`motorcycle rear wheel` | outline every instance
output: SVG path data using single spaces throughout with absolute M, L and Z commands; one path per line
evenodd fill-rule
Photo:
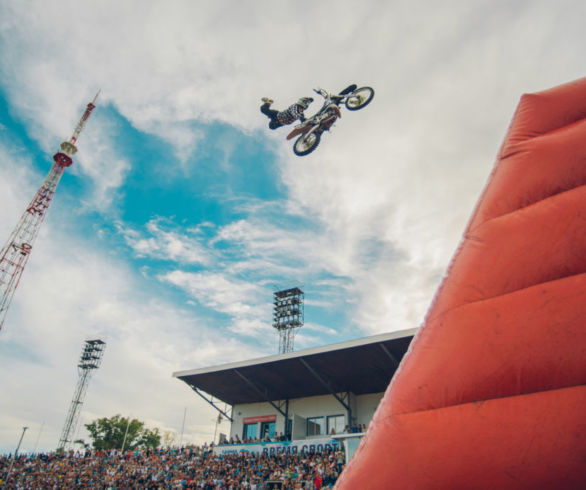
M 371 102 L 374 96 L 374 90 L 370 87 L 365 86 L 357 89 L 347 96 L 345 103 L 346 108 L 351 111 L 358 110 L 363 108 Z
M 321 136 L 319 132 L 315 131 L 313 132 L 301 135 L 295 142 L 293 148 L 294 153 L 299 156 L 303 156 L 307 155 L 315 150 L 319 144 Z

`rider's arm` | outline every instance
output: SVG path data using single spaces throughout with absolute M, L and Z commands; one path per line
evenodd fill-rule
M 291 111 L 291 113 L 294 117 L 298 119 L 303 123 L 306 119 L 304 115 L 302 106 L 298 104 L 295 104 L 290 107 Z

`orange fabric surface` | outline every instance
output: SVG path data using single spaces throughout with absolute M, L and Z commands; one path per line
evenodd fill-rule
M 460 405 L 439 409 L 385 417 L 378 417 L 365 439 L 368 456 L 352 460 L 335 487 L 359 490 L 424 490 L 584 490 L 586 455 L 584 450 L 586 387 L 578 386 L 564 389 Z
M 490 298 L 557 279 L 586 272 L 586 234 L 585 223 L 586 209 L 586 185 L 553 196 L 511 213 L 491 219 L 479 225 L 467 234 L 465 241 L 437 298 L 434 307 L 428 314 L 428 318 L 433 318 L 440 313 L 461 305 Z
M 470 228 L 474 229 L 476 225 L 496 216 L 501 216 L 515 210 L 534 203 L 560 192 L 586 184 L 586 167 L 582 158 L 586 153 L 586 140 L 584 136 L 586 121 L 584 119 L 569 126 L 531 140 L 525 140 L 508 148 L 509 152 L 500 159 L 502 164 L 495 167 L 490 184 L 485 193 Z M 559 164 L 560 150 L 565 160 L 562 168 Z
M 447 312 L 428 323 L 418 343 L 422 346 L 416 362 L 406 363 L 393 385 L 393 413 L 401 413 L 439 408 L 457 404 L 586 384 L 586 273 L 518 291 L 505 296 L 469 304 Z
M 379 406 L 362 444 L 337 483 L 337 489 L 579 489 L 586 488 L 586 78 L 536 94 L 522 96 L 495 166 L 450 267 L 425 320 Z

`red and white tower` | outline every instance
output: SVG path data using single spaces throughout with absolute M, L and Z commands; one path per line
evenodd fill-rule
M 0 253 L 0 330 L 1 330 L 10 304 L 17 287 L 33 246 L 58 184 L 65 169 L 73 163 L 71 156 L 77 152 L 75 144 L 86 122 L 95 106 L 99 91 L 88 105 L 70 139 L 60 144 L 60 150 L 53 157 L 54 163 L 49 173 L 22 216 Z

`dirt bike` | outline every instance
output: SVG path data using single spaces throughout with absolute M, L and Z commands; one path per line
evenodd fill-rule
M 359 88 L 355 85 L 351 85 L 336 95 L 331 94 L 320 88 L 313 90 L 324 98 L 324 102 L 320 110 L 314 115 L 294 128 L 287 137 L 287 141 L 299 135 L 293 146 L 293 150 L 296 155 L 301 156 L 307 155 L 315 150 L 320 142 L 321 136 L 324 131 L 329 131 L 333 124 L 342 116 L 339 105 L 344 104 L 347 109 L 351 111 L 362 109 L 371 102 L 374 96 L 374 90 L 370 87 L 363 87 Z

